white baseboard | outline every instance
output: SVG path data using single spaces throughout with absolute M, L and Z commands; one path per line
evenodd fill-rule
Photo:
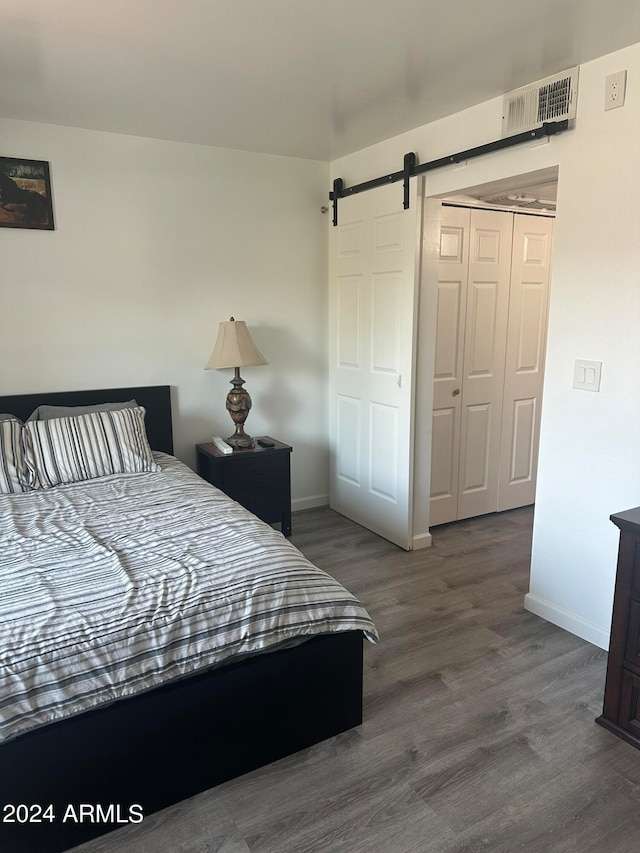
M 304 498 L 300 498 L 292 500 L 292 512 L 330 505 L 329 504 L 329 495 L 316 495 Z
M 413 537 L 412 544 L 413 550 L 417 550 L 430 547 L 432 546 L 432 536 L 430 532 L 419 534 Z
M 524 606 L 526 610 L 605 650 L 609 648 L 609 632 L 597 625 L 581 617 L 531 593 L 526 593 L 524 601 Z

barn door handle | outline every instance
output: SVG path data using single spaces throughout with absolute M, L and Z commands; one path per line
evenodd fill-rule
M 460 390 L 461 389 L 457 388 L 452 391 L 452 396 L 457 396 L 460 394 Z

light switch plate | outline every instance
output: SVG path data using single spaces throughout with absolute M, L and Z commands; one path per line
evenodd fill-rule
M 596 361 L 577 359 L 574 366 L 573 387 L 575 389 L 599 392 L 600 389 L 602 362 Z

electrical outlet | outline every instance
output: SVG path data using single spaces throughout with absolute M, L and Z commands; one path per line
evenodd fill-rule
M 625 70 L 610 75 L 606 77 L 605 86 L 605 111 L 624 106 L 625 96 L 627 70 Z

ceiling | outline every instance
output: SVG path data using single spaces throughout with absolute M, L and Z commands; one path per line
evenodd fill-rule
M 438 0 L 243 0 L 0 0 L 0 117 L 11 118 L 328 161 L 640 40 L 640 3 L 636 0 Z

